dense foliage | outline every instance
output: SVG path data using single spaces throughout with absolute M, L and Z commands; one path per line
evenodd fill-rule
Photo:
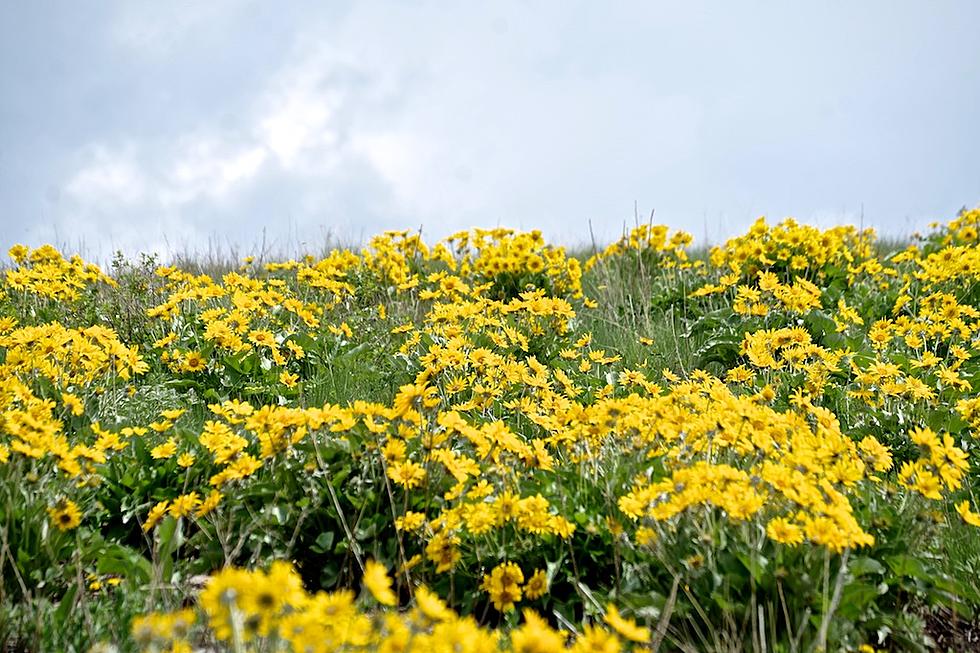
M 980 604 L 980 542 L 975 434 L 980 427 L 980 210 L 972 210 L 902 246 L 879 242 L 872 231 L 757 221 L 746 234 L 707 251 L 693 249 L 689 235 L 644 224 L 584 262 L 534 233 L 474 229 L 429 246 L 414 232 L 387 232 L 360 249 L 207 270 L 118 257 L 108 272 L 49 247 L 13 247 L 0 302 L 0 647 L 17 651 L 355 651 L 924 650 L 968 637 Z

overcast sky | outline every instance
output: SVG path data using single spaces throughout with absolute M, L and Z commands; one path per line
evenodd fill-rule
M 345 240 L 360 240 L 384 229 L 419 227 L 431 238 L 474 225 L 537 228 L 568 244 L 582 243 L 613 238 L 639 214 L 714 240 L 739 232 L 760 214 L 776 220 L 789 215 L 822 225 L 861 221 L 887 233 L 904 234 L 980 201 L 980 2 L 532 2 L 108 2 L 0 0 L 0 246 L 51 242 L 105 257 L 115 249 L 169 251 L 238 244 L 244 252 L 258 243 L 315 248 L 330 234 Z

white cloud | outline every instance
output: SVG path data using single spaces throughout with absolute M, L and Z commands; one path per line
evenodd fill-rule
M 117 150 L 113 150 L 101 145 L 90 147 L 86 163 L 66 183 L 64 189 L 67 194 L 80 204 L 94 204 L 98 205 L 117 204 L 131 206 L 143 200 L 147 189 L 147 181 L 133 158 L 133 147 L 129 146 Z
M 55 182 L 51 214 L 80 231 L 95 226 L 133 240 L 123 244 L 134 250 L 163 236 L 184 241 L 216 234 L 246 241 L 267 226 L 269 230 L 373 232 L 391 226 L 424 226 L 429 238 L 460 228 L 499 224 L 542 229 L 551 237 L 575 244 L 589 239 L 589 222 L 599 239 L 615 238 L 637 199 L 644 216 L 655 206 L 659 221 L 717 238 L 741 230 L 760 213 L 795 212 L 800 219 L 830 223 L 854 218 L 864 200 L 879 220 L 916 190 L 893 182 L 928 166 L 943 183 L 909 213 L 975 187 L 965 174 L 976 130 L 967 127 L 970 83 L 942 85 L 963 97 L 937 102 L 933 123 L 959 127 L 918 129 L 919 138 L 895 139 L 893 133 L 927 123 L 895 99 L 939 94 L 905 93 L 906 79 L 927 90 L 931 72 L 911 69 L 895 50 L 896 65 L 881 67 L 874 53 L 893 41 L 901 26 L 849 13 L 787 17 L 774 10 L 742 23 L 743 9 L 685 12 L 626 4 L 610 12 L 569 12 L 563 3 L 466 5 L 353 3 L 347 10 L 300 7 L 250 14 L 257 4 L 211 2 L 174 5 L 122 4 L 109 35 L 125 64 L 107 102 L 128 100 L 126 119 L 152 107 L 154 120 L 107 123 L 72 146 L 77 165 Z M 865 35 L 868 45 L 849 51 L 836 29 L 839 22 Z M 928 36 L 936 48 L 956 41 L 936 27 Z M 145 72 L 137 94 L 127 85 Z M 836 47 L 819 50 L 825 37 Z M 957 206 L 976 197 L 952 198 Z M 176 117 L 160 116 L 161 105 Z
M 218 202 L 257 175 L 268 154 L 261 145 L 230 145 L 212 137 L 196 138 L 190 137 L 184 139 L 172 163 L 168 164 L 169 171 L 156 187 L 160 204 L 169 207 L 177 207 L 205 196 Z
M 151 142 L 137 154 L 144 165 L 146 213 L 178 215 L 203 201 L 211 210 L 250 212 L 238 201 L 270 175 L 283 175 L 298 182 L 289 189 L 301 196 L 283 199 L 301 214 L 289 214 L 303 225 L 330 216 L 363 225 L 363 216 L 336 216 L 338 194 L 359 192 L 365 178 L 379 181 L 375 196 L 357 200 L 380 216 L 406 216 L 412 225 L 423 224 L 431 238 L 469 226 L 502 224 L 543 229 L 551 235 L 584 242 L 590 218 L 599 218 L 611 203 L 625 209 L 642 192 L 641 180 L 655 171 L 667 171 L 697 149 L 700 108 L 685 96 L 658 96 L 643 103 L 627 101 L 636 82 L 627 73 L 599 78 L 573 70 L 546 78 L 526 69 L 527 57 L 553 57 L 559 41 L 555 26 L 535 34 L 516 28 L 503 29 L 491 16 L 469 33 L 435 28 L 458 18 L 433 10 L 405 18 L 429 27 L 428 33 L 400 35 L 401 22 L 369 8 L 353 12 L 335 31 L 329 45 L 301 40 L 279 69 L 262 83 L 236 125 L 224 126 L 213 123 L 178 136 L 170 146 Z M 371 42 L 361 39 L 362 26 L 374 21 L 379 27 Z M 622 161 L 636 159 L 639 152 L 644 166 L 622 172 Z M 601 220 L 596 227 L 601 238 L 617 235 L 618 223 L 604 233 Z M 390 39 L 391 49 L 379 50 L 371 44 Z M 521 46 L 531 51 L 523 58 L 512 53 Z M 635 132 L 637 122 L 649 123 L 642 133 Z
M 446 187 L 433 186 L 433 174 L 436 163 L 434 153 L 427 148 L 433 142 L 424 140 L 420 135 L 409 130 L 395 131 L 384 131 L 380 130 L 354 134 L 350 143 L 353 152 L 362 157 L 376 170 L 392 191 L 393 199 L 402 211 L 422 214 L 432 211 L 435 204 L 446 199 Z
M 342 112 L 352 113 L 359 99 L 350 95 L 343 80 L 330 80 L 337 71 L 349 71 L 351 63 L 335 59 L 321 48 L 291 60 L 280 72 L 264 82 L 249 107 L 242 108 L 240 120 L 225 125 L 212 122 L 170 138 L 120 144 L 99 142 L 85 146 L 74 158 L 80 162 L 61 188 L 67 202 L 61 206 L 59 224 L 63 230 L 86 222 L 103 222 L 116 218 L 148 222 L 148 229 L 117 229 L 127 248 L 145 249 L 163 225 L 174 228 L 173 237 L 182 239 L 181 250 L 188 246 L 183 234 L 208 234 L 208 227 L 221 229 L 220 224 L 206 225 L 198 215 L 214 215 L 240 231 L 230 236 L 235 239 L 257 224 L 246 215 L 254 208 L 241 204 L 269 175 L 302 180 L 298 190 L 303 196 L 282 198 L 303 210 L 303 215 L 293 217 L 305 222 L 309 216 L 325 210 L 323 186 L 352 183 L 347 171 L 359 168 L 378 178 L 366 154 L 354 146 L 339 117 Z
M 331 123 L 336 111 L 343 100 L 339 90 L 323 86 L 323 80 L 307 69 L 300 75 L 289 74 L 289 79 L 277 82 L 275 90 L 266 93 L 260 103 L 267 107 L 259 119 L 254 135 L 262 145 L 274 154 L 280 164 L 287 170 L 301 169 L 312 164 L 311 158 L 337 146 L 338 133 Z

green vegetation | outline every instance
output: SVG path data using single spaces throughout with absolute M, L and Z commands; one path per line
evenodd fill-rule
M 359 251 L 341 248 L 291 260 L 160 264 L 151 257 L 117 258 L 107 271 L 48 247 L 11 249 L 0 307 L 0 651 L 490 651 L 878 651 L 963 650 L 976 637 L 980 548 L 975 434 L 980 427 L 980 211 L 974 209 L 910 243 L 880 242 L 871 231 L 758 222 L 744 235 L 709 250 L 692 248 L 690 236 L 645 224 L 601 252 L 577 258 L 532 233 L 473 230 L 429 246 L 412 232 L 383 233 Z

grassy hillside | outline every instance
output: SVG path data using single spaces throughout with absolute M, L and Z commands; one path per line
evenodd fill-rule
M 556 651 L 787 651 L 962 650 L 976 642 L 980 540 L 974 434 L 980 426 L 980 210 L 973 210 L 909 243 L 879 242 L 872 231 L 760 222 L 720 247 L 698 250 L 687 235 L 649 224 L 585 259 L 546 242 L 536 233 L 476 229 L 430 245 L 408 232 L 382 234 L 363 247 L 274 262 L 246 259 L 232 270 L 207 260 L 160 267 L 152 258 L 117 259 L 106 271 L 47 246 L 12 248 L 0 302 L 0 651 Z

